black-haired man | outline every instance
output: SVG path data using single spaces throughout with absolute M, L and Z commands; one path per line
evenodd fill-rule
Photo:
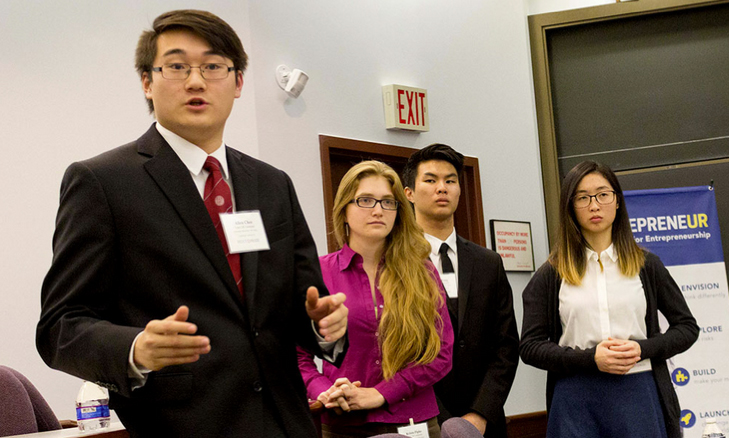
M 414 207 L 418 224 L 424 229 L 426 239 L 431 243 L 431 259 L 438 269 L 448 295 L 448 306 L 455 333 L 452 371 L 435 386 L 439 403 L 441 423 L 453 416 L 463 417 L 487 437 L 506 438 L 505 419 L 503 407 L 514 379 L 518 360 L 518 335 L 514 316 L 512 292 L 499 255 L 456 235 L 453 216 L 457 208 L 461 191 L 459 182 L 463 164 L 463 155 L 444 144 L 433 144 L 414 153 L 409 159 L 403 172 L 403 181 L 408 198 Z
M 320 346 L 332 346 L 315 336 L 313 323 L 327 342 L 341 339 L 347 328 L 343 294 L 328 296 L 322 280 L 315 246 L 289 178 L 281 171 L 223 145 L 223 131 L 234 102 L 241 94 L 246 56 L 236 32 L 219 17 L 205 11 L 183 10 L 162 14 L 139 40 L 136 63 L 146 98 L 158 121 L 138 140 L 69 167 L 64 177 L 53 245 L 55 257 L 42 287 L 42 311 L 37 333 L 37 348 L 48 365 L 111 389 L 110 403 L 132 436 L 312 438 L 316 436 L 297 364 L 296 344 L 320 353 Z

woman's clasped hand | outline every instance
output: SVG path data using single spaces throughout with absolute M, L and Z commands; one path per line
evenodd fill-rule
M 360 381 L 351 382 L 346 378 L 339 378 L 334 383 L 327 391 L 323 392 L 319 395 L 318 400 L 323 403 L 326 408 L 330 409 L 334 409 L 336 413 L 347 412 L 354 410 L 364 410 L 377 408 L 383 405 L 385 401 L 384 397 L 374 388 L 363 388 Z

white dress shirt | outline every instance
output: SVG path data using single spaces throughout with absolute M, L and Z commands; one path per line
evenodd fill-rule
M 189 170 L 192 178 L 200 194 L 201 198 L 204 198 L 204 191 L 209 172 L 203 168 L 208 156 L 212 156 L 219 161 L 223 178 L 230 188 L 231 192 L 231 198 L 233 205 L 233 211 L 235 211 L 235 198 L 228 168 L 226 150 L 223 142 L 214 152 L 209 155 L 199 147 L 160 125 L 156 122 L 156 128 L 158 131 Z
M 644 290 L 639 276 L 627 277 L 621 273 L 618 263 L 618 255 L 612 244 L 607 249 L 599 254 L 587 248 L 586 272 L 579 286 L 569 284 L 563 280 L 559 293 L 559 311 L 563 334 L 559 341 L 559 345 L 574 348 L 586 349 L 591 348 L 610 337 L 615 339 L 638 340 L 648 339 L 645 318 L 647 305 Z M 649 359 L 645 359 L 634 366 L 629 373 L 651 370 Z
M 424 233 L 424 236 L 431 246 L 430 259 L 437 269 L 443 283 L 446 293 L 449 298 L 456 298 L 458 295 L 458 269 L 457 236 L 455 229 L 451 233 L 444 242 L 437 237 Z M 441 257 L 439 250 L 443 243 L 448 244 L 448 249 L 447 253 L 452 263 L 454 270 L 453 278 L 449 280 L 444 274 L 442 268 Z

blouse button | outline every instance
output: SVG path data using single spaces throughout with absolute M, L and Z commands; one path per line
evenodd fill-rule
M 379 362 L 381 361 L 377 360 L 374 362 L 378 365 L 381 363 Z

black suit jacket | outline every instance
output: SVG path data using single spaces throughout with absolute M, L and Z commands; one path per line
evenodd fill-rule
M 44 360 L 52 367 L 101 384 L 112 390 L 110 403 L 132 435 L 185 437 L 274 436 L 285 430 L 289 437 L 314 437 L 316 432 L 309 414 L 305 391 L 297 366 L 295 344 L 320 351 L 304 306 L 306 288 L 313 285 L 326 295 L 315 247 L 288 175 L 228 147 L 227 157 L 238 210 L 260 210 L 271 250 L 241 254 L 245 301 L 241 298 L 214 227 L 189 171 L 154 127 L 133 142 L 86 161 L 72 164 L 64 176 L 53 244 L 54 258 L 42 287 L 42 310 L 37 332 L 37 347 Z M 198 325 L 198 333 L 210 337 L 211 352 L 192 364 L 168 367 L 150 374 L 146 385 L 133 391 L 128 376 L 128 356 L 133 340 L 149 321 L 172 315 L 180 305 L 190 306 L 190 321 Z
M 505 418 L 503 407 L 514 379 L 518 362 L 518 348 L 519 342 L 514 313 L 512 291 L 507 279 L 501 258 L 496 252 L 484 248 L 458 236 L 457 241 L 458 263 L 458 316 L 450 315 L 458 320 L 454 327 L 455 337 L 453 357 L 453 368 L 449 374 L 435 386 L 441 412 L 439 420 L 443 421 L 452 416 L 461 416 L 473 410 L 487 419 L 486 437 L 506 437 Z

